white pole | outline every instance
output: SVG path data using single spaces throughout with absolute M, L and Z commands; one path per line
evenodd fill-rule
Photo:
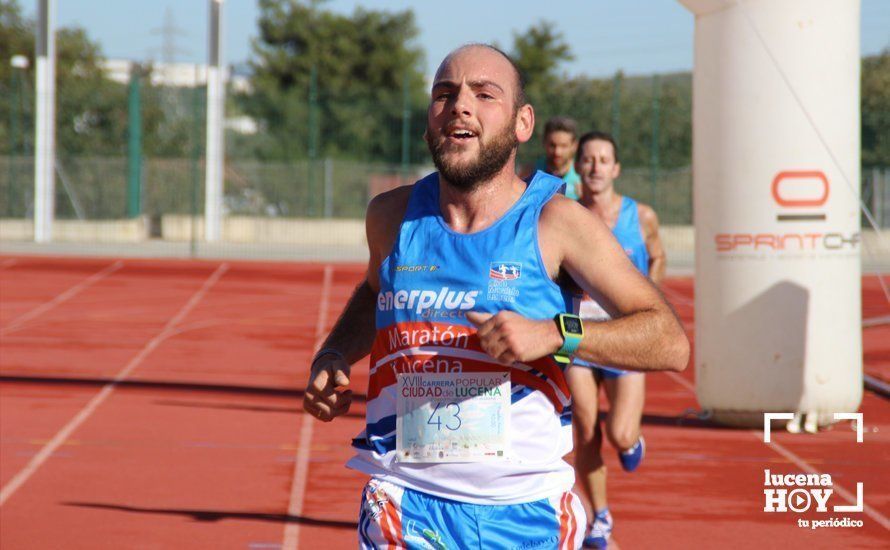
M 209 41 L 209 54 L 207 76 L 207 121 L 205 191 L 205 241 L 212 242 L 220 240 L 223 199 L 224 151 L 225 75 L 223 59 L 223 0 L 209 0 L 210 16 Z
M 54 215 L 55 129 L 55 57 L 54 12 L 55 0 L 38 0 L 38 22 L 36 50 L 36 98 L 35 151 L 34 237 L 36 242 L 50 242 L 52 238 L 52 228 Z

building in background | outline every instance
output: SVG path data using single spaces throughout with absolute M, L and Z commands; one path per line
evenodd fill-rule
M 207 79 L 207 65 L 181 62 L 151 62 L 151 86 L 165 86 L 181 88 L 192 88 L 206 85 Z M 133 67 L 137 62 L 124 59 L 106 59 L 100 62 L 102 67 L 109 79 L 122 84 L 128 84 Z M 253 93 L 249 75 L 245 66 L 227 66 L 225 72 L 224 77 L 233 92 L 238 93 Z M 259 126 L 255 119 L 247 116 L 226 117 L 225 128 L 241 134 L 250 135 L 256 134 L 259 130 Z

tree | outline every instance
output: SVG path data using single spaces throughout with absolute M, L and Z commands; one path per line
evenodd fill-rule
M 890 48 L 878 55 L 867 57 L 862 60 L 861 82 L 862 152 L 862 166 L 879 166 L 886 167 L 890 166 Z
M 10 82 L 12 69 L 10 59 L 15 55 L 25 55 L 28 59 L 33 59 L 34 47 L 32 23 L 22 16 L 21 9 L 16 0 L 0 0 L 0 82 Z
M 127 123 L 127 102 L 125 86 L 107 79 L 101 66 L 102 56 L 100 46 L 89 38 L 85 30 L 77 28 L 61 28 L 56 33 L 57 49 L 56 73 L 57 91 L 57 150 L 60 157 L 92 155 L 118 155 L 125 154 Z
M 82 28 L 59 28 L 56 34 L 56 93 L 57 151 L 60 157 L 89 153 L 94 154 L 121 153 L 126 121 L 126 96 L 122 86 L 105 78 L 101 66 L 102 55 L 99 45 L 91 40 Z M 35 22 L 23 16 L 20 5 L 14 0 L 0 0 L 0 85 L 4 89 L 0 96 L 0 118 L 4 123 L 0 128 L 0 151 L 6 152 L 14 140 L 19 153 L 23 140 L 27 151 L 33 150 Z M 20 101 L 18 108 L 22 124 L 17 130 L 21 134 L 11 141 L 5 129 L 15 107 L 11 103 L 16 100 Z M 25 55 L 29 61 L 28 69 L 12 69 L 9 60 L 14 55 Z M 13 75 L 13 70 L 22 72 Z
M 513 46 L 511 54 L 518 67 L 526 80 L 526 86 L 529 97 L 537 100 L 544 90 L 560 80 L 557 70 L 561 63 L 575 59 L 569 45 L 565 42 L 562 34 L 556 28 L 555 24 L 543 20 L 521 33 L 513 33 Z
M 260 0 L 259 35 L 253 46 L 257 58 L 252 62 L 254 93 L 240 98 L 244 110 L 259 119 L 273 139 L 264 141 L 260 154 L 267 158 L 296 158 L 326 155 L 348 158 L 398 161 L 400 153 L 400 127 L 403 108 L 403 90 L 406 77 L 412 104 L 418 101 L 423 88 L 422 53 L 413 43 L 418 33 L 411 10 L 395 13 L 358 9 L 349 17 L 321 9 L 322 1 Z M 415 127 L 414 142 L 419 141 L 420 133 Z
M 30 120 L 31 105 L 23 97 L 29 88 L 28 83 L 33 81 L 33 69 L 34 45 L 32 28 L 33 24 L 22 16 L 21 9 L 16 0 L 0 0 L 0 151 L 8 152 L 10 147 L 15 147 L 17 153 L 21 152 L 23 141 L 27 144 L 26 131 L 22 126 L 22 120 Z M 10 62 L 14 55 L 24 55 L 30 62 L 27 69 L 13 68 Z M 10 132 L 15 130 L 17 135 L 11 137 Z
M 531 163 L 542 154 L 540 147 L 544 124 L 550 117 L 558 115 L 574 116 L 582 129 L 589 126 L 584 122 L 593 115 L 591 108 L 595 103 L 591 101 L 591 94 L 598 96 L 603 91 L 595 87 L 588 87 L 589 79 L 573 79 L 557 73 L 560 63 L 574 59 L 571 49 L 553 23 L 542 20 L 522 32 L 513 32 L 513 43 L 510 54 L 525 80 L 526 96 L 535 109 L 537 122 L 534 137 L 520 149 L 520 161 L 524 164 Z

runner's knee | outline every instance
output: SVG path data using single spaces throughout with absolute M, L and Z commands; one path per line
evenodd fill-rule
M 598 418 L 596 414 L 591 414 L 581 411 L 573 411 L 572 421 L 576 436 L 585 441 L 590 441 L 595 438 L 598 426 Z
M 639 431 L 635 426 L 619 427 L 610 426 L 608 430 L 608 436 L 611 443 L 617 448 L 621 450 L 626 450 L 630 448 L 635 444 L 639 437 Z

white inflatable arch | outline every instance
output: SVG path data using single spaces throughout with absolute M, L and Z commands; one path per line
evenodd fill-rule
M 832 413 L 856 411 L 862 399 L 862 371 L 859 183 L 860 179 L 859 54 L 859 1 L 853 0 L 679 0 L 696 15 L 693 90 L 693 164 L 696 253 L 695 342 L 696 393 L 702 409 L 711 410 L 719 422 L 754 426 L 763 424 L 762 412 L 799 412 L 826 424 L 832 421 Z

